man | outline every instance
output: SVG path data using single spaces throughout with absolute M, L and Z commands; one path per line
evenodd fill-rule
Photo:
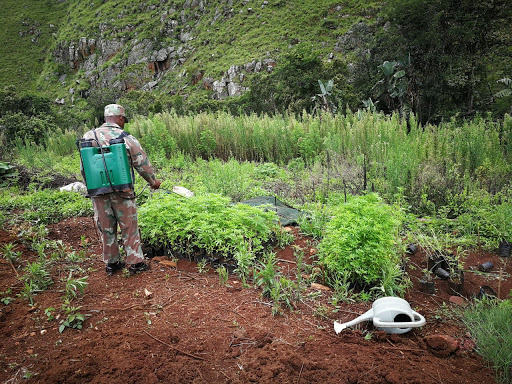
M 95 220 L 102 236 L 103 250 L 103 259 L 106 264 L 106 274 L 111 276 L 128 264 L 128 270 L 132 274 L 148 270 L 150 266 L 144 262 L 137 221 L 137 209 L 133 190 L 114 192 L 91 197 L 95 214 Z M 137 139 L 123 131 L 124 125 L 128 122 L 123 106 L 116 104 L 111 104 L 106 106 L 104 111 L 105 123 L 98 128 L 87 132 L 83 138 L 87 140 L 93 140 L 93 145 L 98 146 L 96 139 L 101 146 L 109 146 L 109 139 L 123 138 L 128 152 L 128 157 L 133 167 L 148 183 L 154 189 L 158 189 L 161 183 L 155 176 L 154 169 L 151 165 L 145 153 Z M 119 224 L 122 240 L 126 255 L 125 263 L 123 261 L 120 252 L 117 239 L 117 228 Z

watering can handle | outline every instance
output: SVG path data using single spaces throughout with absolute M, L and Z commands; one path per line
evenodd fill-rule
M 405 328 L 418 327 L 423 326 L 426 322 L 425 318 L 420 314 L 414 311 L 411 312 L 414 316 L 414 317 L 419 319 L 419 321 L 409 322 L 384 322 L 377 318 L 374 318 L 373 321 L 374 326 L 386 328 L 386 327 L 401 328 Z

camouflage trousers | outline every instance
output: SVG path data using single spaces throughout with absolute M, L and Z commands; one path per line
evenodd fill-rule
M 95 220 L 102 237 L 103 249 L 103 259 L 105 263 L 113 263 L 122 260 L 117 239 L 117 231 L 119 226 L 121 233 L 121 238 L 126 254 L 126 258 L 125 262 L 128 264 L 134 264 L 144 261 L 137 221 L 137 207 L 134 198 L 124 199 L 114 193 L 94 197 L 91 197 L 95 214 Z

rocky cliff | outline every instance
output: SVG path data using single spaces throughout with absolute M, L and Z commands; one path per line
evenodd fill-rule
M 353 35 L 346 26 L 356 19 L 361 19 L 360 15 L 349 14 L 345 8 L 333 1 L 303 2 L 284 1 L 224 0 L 147 1 L 141 2 L 119 1 L 111 2 L 103 0 L 88 4 L 75 0 L 69 2 L 67 22 L 60 26 L 44 75 L 43 86 L 60 90 L 59 103 L 73 102 L 77 97 L 86 98 L 96 89 L 107 88 L 123 93 L 134 89 L 175 94 L 204 90 L 215 100 L 238 95 L 245 92 L 247 76 L 262 71 L 272 72 L 278 64 L 280 52 L 302 41 L 308 41 L 319 46 L 328 61 L 342 51 L 347 39 Z

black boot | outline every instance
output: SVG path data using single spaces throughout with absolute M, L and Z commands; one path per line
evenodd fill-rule
M 128 269 L 131 274 L 133 274 L 149 270 L 150 268 L 149 264 L 147 264 L 143 262 L 141 262 L 134 264 L 130 265 L 130 266 Z
M 124 268 L 125 264 L 124 262 L 118 261 L 113 263 L 108 263 L 106 266 L 106 272 L 108 276 L 113 276 L 115 273 L 123 268 Z

